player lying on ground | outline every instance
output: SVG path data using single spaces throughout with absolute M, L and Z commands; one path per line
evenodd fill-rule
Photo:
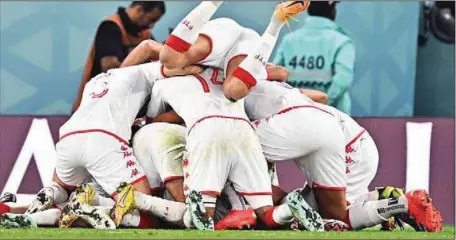
M 263 151 L 268 161 L 275 162 L 293 160 L 306 175 L 309 186 L 312 190 L 305 195 L 306 201 L 312 203 L 319 211 L 323 218 L 343 221 L 351 226 L 354 230 L 376 225 L 395 215 L 404 214 L 425 227 L 427 231 L 441 231 L 440 213 L 434 208 L 430 198 L 425 191 L 413 191 L 399 197 L 397 201 L 384 200 L 364 202 L 352 205 L 347 209 L 347 185 L 357 186 L 349 188 L 353 191 L 348 197 L 355 199 L 363 191 L 367 191 L 367 186 L 375 175 L 378 156 L 375 144 L 365 130 L 358 125 L 347 127 L 344 122 L 350 120 L 347 115 L 342 115 L 336 110 L 325 105 L 316 104 L 297 90 L 282 82 L 260 81 L 245 101 L 246 112 L 250 119 L 255 121 L 256 131 L 262 145 Z M 361 167 L 366 167 L 364 172 L 356 173 L 353 167 L 355 160 L 373 161 Z M 351 170 L 356 174 L 367 174 L 360 182 L 356 182 L 356 178 L 351 179 L 347 176 Z M 356 159 L 355 151 L 367 155 L 362 159 Z
M 170 69 L 183 67 L 198 63 L 208 66 L 224 69 L 226 74 L 226 78 L 223 84 L 225 96 L 233 102 L 247 95 L 251 88 L 255 86 L 257 79 L 267 79 L 268 76 L 264 68 L 270 56 L 275 45 L 282 26 L 295 16 L 309 7 L 311 1 L 286 1 L 278 4 L 275 9 L 267 28 L 261 37 L 255 31 L 243 27 L 230 19 L 218 19 L 209 21 L 223 1 L 203 1 L 195 8 L 180 22 L 167 39 L 165 47 L 160 53 L 160 60 L 163 65 Z

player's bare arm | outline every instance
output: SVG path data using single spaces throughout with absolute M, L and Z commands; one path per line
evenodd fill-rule
M 102 72 L 106 72 L 111 69 L 120 67 L 121 66 L 121 62 L 117 56 L 108 56 L 101 58 L 101 66 Z
M 312 99 L 314 102 L 323 103 L 321 104 L 326 104 L 328 101 L 328 95 L 323 92 L 317 90 L 309 89 L 305 89 L 299 88 L 300 92 Z
M 160 114 L 153 118 L 149 118 L 148 121 L 148 123 L 164 122 L 168 123 L 177 124 L 184 124 L 184 122 L 182 118 L 173 110 L 163 113 Z
M 163 48 L 163 45 L 153 40 L 146 40 L 142 42 L 130 52 L 126 59 L 125 59 L 121 65 L 121 67 L 133 66 L 134 65 L 140 64 L 152 59 L 158 59 L 160 52 Z

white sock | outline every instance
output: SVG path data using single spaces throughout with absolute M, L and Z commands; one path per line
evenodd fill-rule
M 156 216 L 162 219 L 171 223 L 178 224 L 182 222 L 185 213 L 187 209 L 187 205 L 184 203 L 171 201 L 151 196 L 144 194 L 140 192 L 135 192 L 135 202 L 137 207 L 141 210 L 150 212 Z
M 287 204 L 282 204 L 279 206 L 275 207 L 275 208 L 272 215 L 274 222 L 279 223 L 277 224 L 283 225 L 289 223 L 291 223 L 293 219 L 293 216 Z
M 276 39 L 279 35 L 282 27 L 283 27 L 284 24 L 274 13 L 273 16 L 272 16 L 269 24 L 265 32 L 266 33 L 268 33 L 276 37 Z
M 51 185 L 52 186 L 45 187 L 51 189 L 52 191 L 54 202 L 54 204 L 58 204 L 63 203 L 67 201 L 69 197 L 68 192 L 59 184 L 53 181 Z
M 188 210 L 184 213 L 183 220 L 183 224 L 187 229 L 191 229 L 195 228 L 192 222 L 190 213 Z
M 93 204 L 91 205 L 98 206 L 111 207 L 115 205 L 115 201 L 113 199 L 104 197 L 96 193 Z
M 39 226 L 56 226 L 58 225 L 58 221 L 61 214 L 61 210 L 56 208 L 51 208 L 53 209 L 48 209 L 43 211 L 34 213 L 32 214 L 28 214 L 29 217 Z
M 211 20 L 210 19 L 216 11 L 219 6 L 224 2 L 222 1 L 203 1 L 188 14 L 177 26 L 173 31 L 171 35 L 175 36 L 190 44 L 194 43 L 207 21 Z
M 379 198 L 379 194 L 377 190 L 375 190 L 370 192 L 369 192 L 360 196 L 351 202 L 349 203 L 352 205 L 359 204 L 357 203 L 362 203 L 366 201 L 371 201 L 378 200 Z
M 239 68 L 243 69 L 250 74 L 250 77 L 245 77 L 242 75 L 237 74 L 235 69 L 235 76 L 243 81 L 248 81 L 250 86 L 255 85 L 258 79 L 267 79 L 267 74 L 265 66 L 267 62 L 268 62 L 277 40 L 277 38 L 269 33 L 265 32 L 261 37 L 260 41 L 257 46 L 253 51 L 249 52 L 246 58 L 239 64 Z M 252 76 L 255 79 L 251 79 Z
M 397 199 L 388 199 L 372 201 L 368 201 L 354 205 L 349 206 L 348 211 L 351 226 L 354 230 L 358 230 L 375 226 L 385 221 L 391 217 L 401 213 L 408 213 L 407 200 L 404 195 L 399 198 Z

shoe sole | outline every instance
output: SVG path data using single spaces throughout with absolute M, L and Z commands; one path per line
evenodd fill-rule
M 37 224 L 29 217 L 25 215 L 21 214 L 13 214 L 7 213 L 3 215 L 2 214 L 2 218 L 0 222 L 0 226 L 6 228 L 37 228 Z
M 324 231 L 324 226 L 323 221 L 320 215 L 307 204 L 301 195 L 297 192 L 293 192 L 287 195 L 287 204 L 293 215 L 295 219 L 301 223 L 308 231 L 315 231 L 320 232 Z
M 91 225 L 94 229 L 105 230 L 111 230 L 116 229 L 116 226 L 113 220 L 103 211 L 87 204 L 79 204 L 78 203 L 77 208 L 75 204 L 75 209 L 71 209 L 77 217 L 79 217 Z
M 193 224 L 198 230 L 203 230 L 214 231 L 214 223 L 213 219 L 207 216 L 206 213 L 201 194 L 197 192 L 193 191 L 189 193 L 188 200 L 188 204 Z

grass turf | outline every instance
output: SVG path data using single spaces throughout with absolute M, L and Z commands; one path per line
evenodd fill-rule
M 91 229 L 71 229 L 67 230 L 63 229 L 48 228 L 30 229 L 0 229 L 0 238 L 7 239 L 17 238 L 40 239 L 122 239 L 153 239 L 151 238 L 160 239 L 330 239 L 328 238 L 337 239 L 455 239 L 455 227 L 445 227 L 441 233 L 430 233 L 416 232 L 409 228 L 404 231 L 381 232 L 376 229 L 372 229 L 356 232 L 328 232 L 322 233 L 287 231 L 218 231 L 212 232 L 188 230 L 150 230 L 122 229 L 110 231 L 103 231 Z

